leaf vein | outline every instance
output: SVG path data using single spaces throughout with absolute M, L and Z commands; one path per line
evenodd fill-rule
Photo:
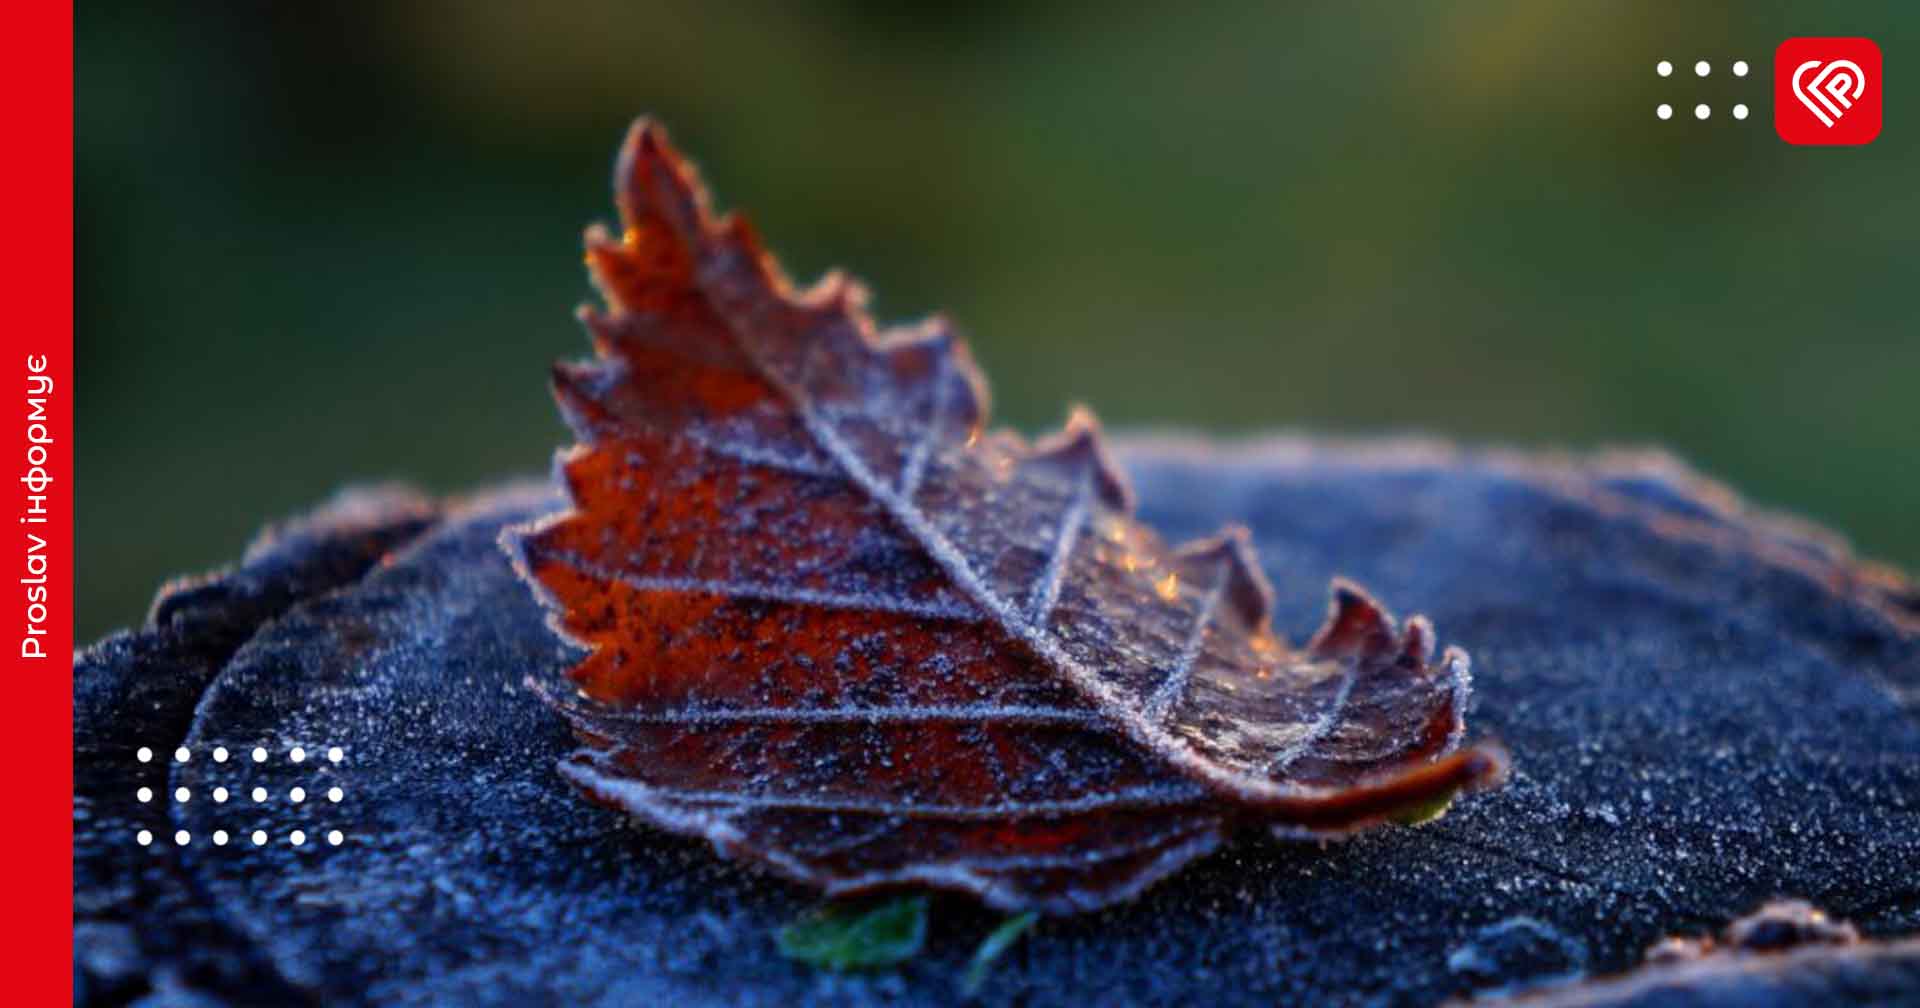
M 1193 625 L 1176 664 L 1146 704 L 1147 716 L 1157 723 L 1164 723 L 1181 696 L 1185 693 L 1201 651 L 1214 614 L 1224 594 L 1231 568 L 1228 564 L 1222 563 L 1215 579 L 1194 619 Z
M 1083 473 L 1076 487 L 1073 498 L 1058 527 L 1049 559 L 1041 577 L 1031 588 L 1026 605 L 1027 621 L 1035 627 L 1045 629 L 1049 615 L 1056 603 L 1080 533 L 1085 524 L 1092 498 L 1092 478 L 1089 472 Z
M 643 592 L 651 591 L 714 595 L 719 597 L 752 599 L 780 603 L 867 612 L 890 612 L 926 618 L 976 621 L 981 618 L 978 611 L 968 606 L 915 600 L 879 594 L 823 591 L 765 582 L 719 581 L 681 577 L 636 575 L 608 568 L 573 553 L 558 553 L 557 558 L 584 574 L 603 580 L 614 581 Z

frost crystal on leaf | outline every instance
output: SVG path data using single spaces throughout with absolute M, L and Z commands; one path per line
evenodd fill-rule
M 558 463 L 573 509 L 508 533 L 504 542 L 565 636 L 588 651 L 565 683 L 535 683 L 582 742 L 561 770 L 589 797 L 836 895 L 910 883 L 968 891 L 999 908 L 1072 913 L 1126 899 L 1251 825 L 1285 836 L 1335 836 L 1439 807 L 1452 795 L 1499 781 L 1506 761 L 1495 747 L 1458 748 L 1469 681 L 1467 655 L 1451 647 L 1436 658 L 1433 628 L 1419 616 L 1400 627 L 1360 589 L 1337 582 L 1327 623 L 1302 650 L 1276 637 L 1269 624 L 1270 592 L 1243 531 L 1173 548 L 1132 518 L 1132 498 L 1089 413 L 1076 410 L 1063 432 L 1035 444 L 987 427 L 986 383 L 945 321 L 876 332 L 859 286 L 838 273 L 796 292 L 740 216 L 713 214 L 693 172 L 653 123 L 634 128 L 615 173 L 623 233 L 587 232 L 587 263 L 608 307 L 581 310 L 598 358 L 554 369 L 555 397 L 579 441 Z

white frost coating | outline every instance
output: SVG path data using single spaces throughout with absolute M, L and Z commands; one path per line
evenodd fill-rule
M 1165 849 L 1150 864 L 1129 875 L 1127 884 L 1104 891 L 1104 897 L 1073 888 L 1057 893 L 1036 894 L 997 873 L 1091 864 L 1098 861 L 1044 858 L 1015 858 L 919 863 L 898 871 L 882 871 L 833 880 L 824 889 L 830 897 L 862 892 L 878 886 L 908 882 L 973 891 L 989 906 L 1007 910 L 1039 908 L 1051 912 L 1080 912 L 1098 909 L 1112 902 L 1124 902 L 1198 858 L 1212 852 L 1222 841 L 1222 833 L 1217 826 L 1206 826 L 1183 842 Z M 1115 857 L 1136 855 L 1151 845 L 1124 851 Z
M 1058 816 L 1120 808 L 1151 808 L 1190 803 L 1202 796 L 1196 791 L 1165 787 L 1130 789 L 1066 800 L 1038 802 L 1005 802 L 976 805 L 941 805 L 926 803 L 900 803 L 807 795 L 750 795 L 733 792 L 664 788 L 597 771 L 591 765 L 578 762 L 562 763 L 562 773 L 625 806 L 664 798 L 686 804 L 744 810 L 785 810 L 847 812 L 913 818 L 996 820 L 1028 816 Z
M 703 580 L 690 578 L 638 576 L 604 567 L 576 554 L 556 551 L 554 556 L 584 574 L 606 581 L 618 582 L 640 591 L 708 594 L 730 598 L 744 598 L 826 608 L 899 613 L 923 618 L 976 621 L 981 618 L 977 611 L 963 606 L 935 604 L 877 594 L 869 595 L 815 591 L 777 584 Z
M 1359 662 L 1350 662 L 1342 676 L 1342 680 L 1334 698 L 1323 713 L 1298 740 L 1273 756 L 1265 771 L 1270 775 L 1276 775 L 1284 771 L 1327 736 L 1337 725 L 1345 709 L 1353 687 L 1357 679 L 1360 666 Z
M 588 715 L 602 720 L 646 724 L 819 723 L 960 722 L 966 721 L 1063 723 L 1092 727 L 1102 723 L 1098 715 L 1090 711 L 1032 706 L 983 704 L 882 707 L 796 708 L 765 707 L 757 708 L 704 707 L 657 711 L 590 708 Z
M 1471 692 L 1472 681 L 1470 656 L 1466 651 L 1456 646 L 1449 646 L 1443 653 L 1443 666 L 1453 680 L 1453 707 L 1455 714 L 1454 723 L 1448 737 L 1447 748 L 1456 747 L 1465 736 L 1465 724 L 1464 715 Z
M 910 883 L 974 892 L 989 906 L 1013 911 L 1038 906 L 1053 912 L 1075 912 L 1096 909 L 1111 899 L 1129 899 L 1194 860 L 1216 849 L 1223 840 L 1223 832 L 1215 822 L 1197 826 L 1194 837 L 1166 849 L 1148 865 L 1132 874 L 1125 885 L 1102 896 L 1072 888 L 1063 893 L 1039 895 L 998 872 L 1050 867 L 1045 864 L 1022 865 L 1011 863 L 991 865 L 967 861 L 919 862 L 897 871 L 881 871 L 823 883 L 829 898 L 862 892 L 877 886 Z M 750 850 L 778 872 L 799 881 L 821 884 L 817 869 L 777 845 L 753 844 L 738 825 L 738 816 L 748 810 L 735 806 L 688 807 L 675 801 L 671 793 L 624 778 L 608 777 L 583 764 L 570 762 L 560 765 L 561 773 L 587 792 L 612 802 L 666 830 L 706 837 L 719 855 L 730 858 Z
M 1193 667 L 1198 658 L 1214 613 L 1223 596 L 1232 568 L 1231 563 L 1222 563 L 1196 617 L 1195 622 L 1176 665 L 1150 698 L 1146 706 L 1146 716 L 1156 723 L 1164 723 L 1171 713 L 1175 703 L 1184 693 L 1190 681 Z
M 1249 802 L 1325 797 L 1339 794 L 1342 789 L 1310 786 L 1255 778 L 1221 767 L 1152 719 L 1126 695 L 1076 660 L 1044 626 L 1033 625 L 1010 601 L 999 597 L 973 568 L 963 553 L 924 515 L 878 479 L 837 432 L 813 411 L 805 395 L 767 367 L 754 349 L 741 342 L 749 356 L 774 386 L 786 394 L 819 444 L 860 488 L 882 504 L 910 533 L 964 593 L 975 600 L 1004 629 L 1065 675 L 1068 681 L 1107 712 L 1111 720 L 1132 739 L 1191 776 Z
M 687 430 L 686 435 L 696 446 L 709 453 L 745 464 L 791 474 L 817 478 L 836 477 L 841 475 L 837 468 L 818 463 L 810 459 L 789 457 L 749 443 L 712 438 L 697 429 Z
M 1027 621 L 1038 628 L 1047 626 L 1050 614 L 1058 598 L 1070 560 L 1080 534 L 1086 523 L 1092 499 L 1093 477 L 1091 469 L 1082 471 L 1067 509 L 1060 521 L 1054 537 L 1054 544 L 1042 574 L 1030 590 L 1026 606 Z
M 920 435 L 914 443 L 901 475 L 899 494 L 903 500 L 911 501 L 917 492 L 933 448 L 943 434 L 944 416 L 949 396 L 948 390 L 952 377 L 952 354 L 943 352 L 939 356 L 931 399 L 930 415 Z

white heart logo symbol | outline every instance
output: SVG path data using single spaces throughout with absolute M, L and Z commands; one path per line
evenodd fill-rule
M 1808 60 L 1800 65 L 1793 74 L 1791 84 L 1794 96 L 1827 127 L 1831 128 L 1864 92 L 1866 84 L 1865 74 L 1857 64 L 1849 60 L 1836 60 L 1824 63 L 1819 60 Z M 1821 68 L 1811 81 L 1803 84 L 1804 76 L 1816 68 Z

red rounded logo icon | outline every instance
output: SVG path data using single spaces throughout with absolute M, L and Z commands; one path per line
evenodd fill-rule
M 1776 131 L 1789 144 L 1841 146 L 1869 144 L 1879 135 L 1882 123 L 1882 55 L 1874 41 L 1864 38 L 1789 38 L 1776 49 L 1774 68 L 1774 112 Z

